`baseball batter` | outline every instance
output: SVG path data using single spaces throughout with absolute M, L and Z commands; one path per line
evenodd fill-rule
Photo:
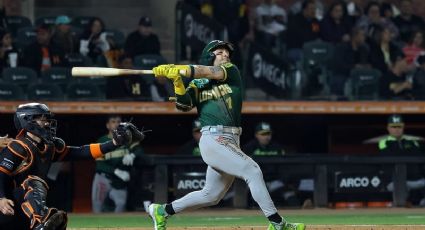
M 149 206 L 149 213 L 154 222 L 155 230 L 161 230 L 166 229 L 166 219 L 172 215 L 188 209 L 195 209 L 215 205 L 220 201 L 231 186 L 235 177 L 243 179 L 247 184 L 255 201 L 257 202 L 270 223 L 268 229 L 273 230 L 305 230 L 305 225 L 301 223 L 289 223 L 278 214 L 267 190 L 261 170 L 257 163 L 245 154 L 240 148 L 239 139 L 242 131 L 240 127 L 242 102 L 242 81 L 238 68 L 229 61 L 234 48 L 232 44 L 224 41 L 215 40 L 207 44 L 202 53 L 200 65 L 161 65 L 153 69 L 155 76 L 165 76 L 173 81 L 176 95 L 176 106 L 179 110 L 188 111 L 196 106 L 202 127 L 202 135 L 199 145 L 202 158 L 208 165 L 206 176 L 206 184 L 202 190 L 190 193 L 183 197 L 168 204 L 153 204 Z M 182 77 L 189 77 L 194 78 L 186 90 L 183 84 L 181 72 L 187 73 Z

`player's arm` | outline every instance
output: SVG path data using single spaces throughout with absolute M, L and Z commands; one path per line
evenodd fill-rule
M 193 78 L 205 78 L 213 80 L 221 80 L 221 81 L 225 80 L 227 75 L 226 70 L 224 66 L 215 66 L 193 65 L 161 65 L 153 69 L 155 76 L 165 76 L 171 79 L 176 75 L 180 75 L 184 77 Z
M 28 158 L 28 154 L 25 148 L 17 141 L 13 140 L 14 141 L 9 142 L 6 148 L 3 149 L 0 154 L 0 212 L 6 215 L 14 215 L 14 210 L 13 208 L 14 204 L 12 200 L 6 198 L 6 188 L 8 187 L 7 183 L 9 179 L 15 172 L 19 172 L 21 163 Z M 28 164 L 31 165 L 32 161 Z
M 90 144 L 77 147 L 73 146 L 66 146 L 64 141 L 62 139 L 58 138 L 55 139 L 55 145 L 57 154 L 61 156 L 57 160 L 65 160 L 88 159 L 92 158 L 96 159 L 104 156 L 104 154 L 112 151 L 123 145 L 126 145 L 133 141 L 140 141 L 144 139 L 144 134 L 140 131 L 132 124 L 128 122 L 124 122 L 119 124 L 116 130 L 113 131 L 113 140 L 101 143 Z
M 86 159 L 94 159 L 98 158 L 103 157 L 104 154 L 112 151 L 119 147 L 118 145 L 114 144 L 114 142 L 112 141 L 106 141 L 108 142 L 100 143 L 96 143 L 80 146 L 66 146 L 64 142 L 63 143 L 64 147 L 60 148 L 57 147 L 58 162 L 59 161 L 75 160 Z

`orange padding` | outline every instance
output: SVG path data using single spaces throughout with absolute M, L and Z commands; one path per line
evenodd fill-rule
M 361 208 L 365 207 L 365 203 L 363 202 L 335 202 L 334 208 L 335 207 L 336 209 L 343 208 Z
M 101 144 L 98 143 L 94 144 L 90 144 L 90 152 L 93 158 L 95 159 L 103 156 L 103 153 L 101 152 L 100 145 Z

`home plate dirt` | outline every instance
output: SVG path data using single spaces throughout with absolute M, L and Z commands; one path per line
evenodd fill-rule
M 425 225 L 312 225 L 306 227 L 306 230 L 425 230 Z M 166 228 L 169 230 L 263 230 L 267 229 L 267 226 L 243 226 L 241 227 L 174 227 Z M 151 230 L 154 228 L 77 228 L 67 228 L 70 230 L 97 230 L 95 229 L 104 230 Z

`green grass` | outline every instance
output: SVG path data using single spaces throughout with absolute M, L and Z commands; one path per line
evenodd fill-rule
M 295 215 L 287 215 L 286 219 L 292 222 L 302 222 L 308 224 L 320 225 L 331 224 L 366 225 L 402 225 L 406 224 L 417 225 L 425 225 L 425 215 L 416 213 L 411 214 L 407 213 L 399 214 L 395 213 L 383 214 L 369 214 L 339 214 L 325 215 L 321 214 Z M 203 216 L 178 215 L 171 218 L 169 221 L 169 227 L 186 226 L 266 226 L 267 220 L 262 215 L 250 216 L 229 216 L 227 215 Z M 152 225 L 150 220 L 146 214 L 141 214 L 137 215 L 131 214 L 125 215 L 71 215 L 68 226 L 73 228 L 86 227 L 151 227 Z

